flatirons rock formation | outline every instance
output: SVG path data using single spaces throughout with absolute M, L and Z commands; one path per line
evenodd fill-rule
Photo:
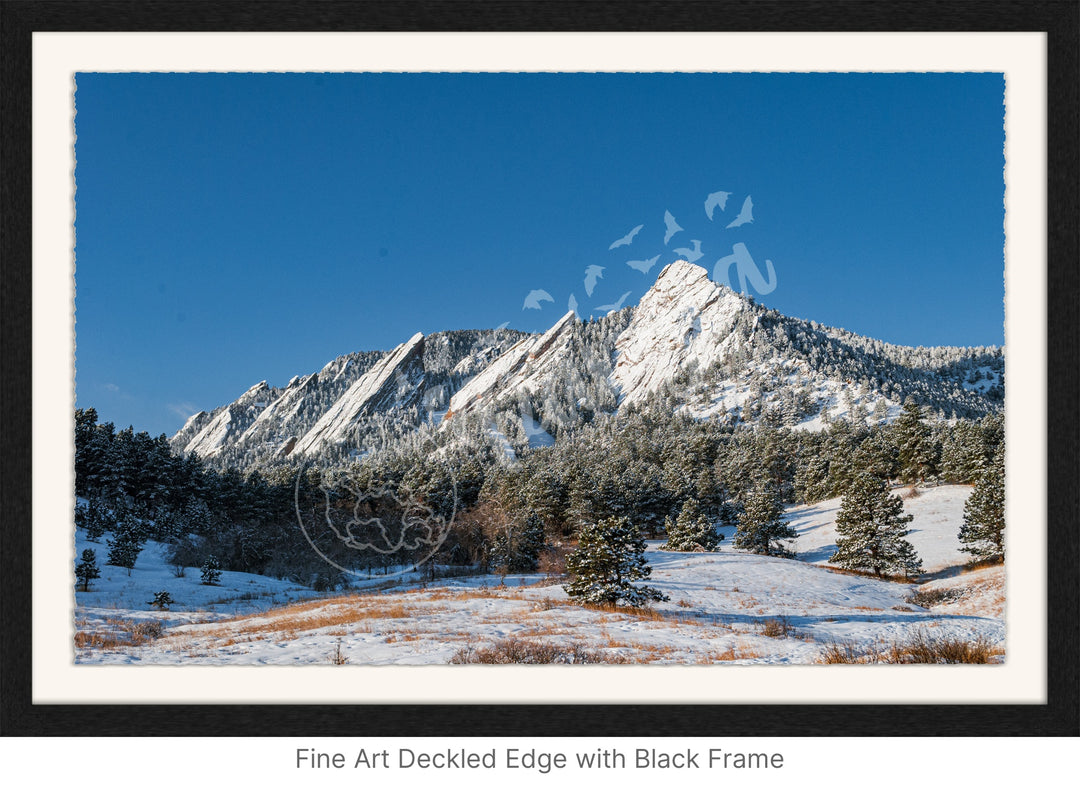
M 425 375 L 422 359 L 424 348 L 424 336 L 417 333 L 406 342 L 400 345 L 358 379 L 346 392 L 295 445 L 291 453 L 308 456 L 323 446 L 343 442 L 348 438 L 351 429 L 359 419 L 372 414 L 415 405 L 420 400 Z
M 907 395 L 945 416 L 978 417 L 1003 406 L 1004 358 L 1000 347 L 902 347 L 778 313 L 711 281 L 703 268 L 682 260 L 667 264 L 638 305 L 584 324 L 570 311 L 542 335 L 503 330 L 465 330 L 415 335 L 388 353 L 360 352 L 337 358 L 317 373 L 295 378 L 283 389 L 259 382 L 231 404 L 192 416 L 172 441 L 174 448 L 241 467 L 285 458 L 333 461 L 357 453 L 363 437 L 370 441 L 374 427 L 392 426 L 398 436 L 430 423 L 450 430 L 471 415 L 484 418 L 489 426 L 517 421 L 521 436 L 549 439 L 565 427 L 605 412 L 652 406 L 700 418 L 821 429 L 831 420 L 877 421 L 894 419 Z

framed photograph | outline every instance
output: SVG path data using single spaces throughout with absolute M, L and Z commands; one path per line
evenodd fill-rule
M 38 735 L 203 735 L 538 736 L 1077 735 L 1076 505 L 1077 11 L 1073 3 L 826 3 L 670 3 L 568 5 L 527 3 L 127 4 L 8 3 L 3 6 L 4 508 L 4 733 Z

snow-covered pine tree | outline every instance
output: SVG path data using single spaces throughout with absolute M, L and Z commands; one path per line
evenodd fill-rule
M 191 533 L 202 536 L 206 536 L 210 533 L 213 521 L 211 511 L 204 500 L 193 497 L 189 497 L 180 516 L 181 528 L 184 534 Z
M 100 577 L 99 569 L 96 563 L 96 555 L 93 549 L 85 549 L 82 553 L 81 558 L 81 562 L 76 565 L 75 569 L 76 577 L 84 592 L 88 591 L 90 582 Z
M 546 545 L 543 521 L 538 514 L 530 511 L 525 520 L 525 524 L 521 531 L 515 555 L 516 564 L 512 571 L 535 571 L 538 567 L 540 555 Z
M 1005 527 L 1004 510 L 1004 444 L 1000 444 L 991 463 L 978 478 L 974 488 L 965 504 L 964 521 L 958 535 L 963 551 L 980 558 L 1004 557 L 1004 531 Z
M 112 513 L 101 499 L 94 497 L 88 500 L 86 511 L 86 523 L 87 539 L 92 542 L 97 543 L 104 533 L 116 530 L 116 520 Z
M 798 533 L 783 519 L 783 507 L 776 490 L 765 483 L 757 487 L 748 495 L 744 504 L 744 512 L 739 516 L 738 524 L 734 537 L 734 546 L 758 554 L 789 557 L 793 554 L 781 541 L 796 538 Z
M 142 524 L 129 514 L 122 518 L 114 531 L 113 536 L 107 543 L 109 548 L 107 564 L 127 568 L 129 576 L 143 547 Z
M 684 502 L 677 519 L 673 522 L 665 522 L 668 532 L 667 541 L 661 548 L 670 551 L 715 551 L 722 537 L 718 535 L 711 521 L 701 510 L 699 501 L 694 498 L 688 498 Z
M 856 476 L 842 500 L 836 523 L 837 538 L 837 550 L 829 560 L 837 566 L 854 569 L 868 569 L 877 575 L 890 574 L 914 575 L 922 571 L 921 561 L 912 545 L 904 538 L 910 531 L 905 527 L 914 517 L 903 514 L 903 501 L 897 496 L 890 494 L 888 484 L 885 480 L 864 472 Z
M 934 448 L 930 438 L 930 429 L 923 422 L 923 410 L 914 397 L 909 396 L 904 402 L 901 413 L 893 425 L 893 429 L 898 451 L 901 481 L 907 483 L 922 482 L 934 472 Z
M 888 406 L 887 401 L 883 398 L 879 398 L 875 404 L 874 408 L 871 414 L 871 418 L 875 423 L 880 424 L 886 422 L 888 417 Z
M 940 465 L 942 474 L 947 481 L 954 483 L 970 483 L 976 480 L 986 463 L 982 432 L 978 423 L 962 420 L 947 430 L 942 441 L 942 449 Z
M 153 593 L 153 600 L 146 603 L 160 610 L 168 610 L 170 605 L 175 603 L 168 591 L 163 590 Z
M 201 581 L 203 585 L 216 585 L 220 579 L 221 575 L 220 565 L 218 560 L 213 554 L 206 558 L 201 567 Z
M 830 489 L 828 485 L 829 471 L 829 460 L 823 449 L 816 447 L 811 449 L 810 455 L 800 457 L 796 470 L 794 484 L 796 496 L 804 503 L 812 504 L 828 498 L 830 494 Z
M 567 558 L 567 571 L 575 578 L 563 588 L 572 599 L 588 603 L 606 603 L 615 604 L 621 601 L 632 606 L 644 606 L 653 601 L 666 601 L 668 597 L 658 590 L 648 586 L 635 586 L 630 583 L 648 578 L 652 571 L 644 556 L 645 544 L 637 527 L 632 525 L 626 517 L 611 517 L 585 526 L 580 532 L 578 548 Z

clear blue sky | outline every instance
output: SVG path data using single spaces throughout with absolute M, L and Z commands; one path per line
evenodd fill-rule
M 631 75 L 334 75 L 78 74 L 76 98 L 76 262 L 77 402 L 119 425 L 171 435 L 189 413 L 227 403 L 260 379 L 280 386 L 346 352 L 391 348 L 418 331 L 499 326 L 541 332 L 565 312 L 572 293 L 583 317 L 629 292 L 634 305 L 678 248 L 700 239 L 707 270 L 741 241 L 764 272 L 766 258 L 776 267 L 777 287 L 758 301 L 788 314 L 908 345 L 998 345 L 1003 343 L 1003 80 L 1001 75 Z M 718 190 L 732 193 L 725 210 L 706 217 L 704 198 Z M 728 229 L 747 195 L 752 196 L 754 222 Z M 583 272 L 590 264 L 606 267 L 589 298 Z M 545 289 L 555 301 L 522 309 L 532 289 Z M 665 210 L 684 228 L 664 244 Z M 608 247 L 639 224 L 644 226 L 630 246 Z M 661 257 L 646 275 L 625 262 Z

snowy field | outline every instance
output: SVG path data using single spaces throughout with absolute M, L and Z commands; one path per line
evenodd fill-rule
M 917 634 L 971 640 L 982 638 L 1004 657 L 1004 567 L 964 572 L 958 567 L 968 560 L 955 540 L 969 486 L 923 489 L 904 505 L 915 517 L 909 538 L 923 557 L 928 580 L 921 585 L 885 581 L 823 567 L 835 543 L 834 523 L 839 500 L 789 509 L 788 516 L 798 533 L 796 560 L 757 556 L 730 549 L 732 528 L 718 553 L 677 553 L 661 551 L 659 541 L 649 542 L 647 558 L 653 569 L 650 583 L 671 598 L 647 612 L 586 608 L 569 601 L 559 581 L 539 575 L 483 576 L 438 581 L 425 587 L 415 580 L 393 580 L 388 587 L 328 595 L 270 578 L 224 571 L 219 586 L 202 586 L 197 568 L 178 578 L 161 557 L 162 546 L 148 543 L 132 572 L 104 564 L 107 548 L 77 535 L 77 556 L 85 547 L 96 549 L 101 575 L 88 593 L 76 592 L 76 661 L 82 663 L 219 664 L 445 664 L 473 649 L 489 647 L 507 639 L 581 650 L 596 662 L 809 664 L 818 661 L 826 649 L 839 644 L 862 650 L 905 641 Z M 147 604 L 158 590 L 168 590 L 176 604 L 164 613 Z

